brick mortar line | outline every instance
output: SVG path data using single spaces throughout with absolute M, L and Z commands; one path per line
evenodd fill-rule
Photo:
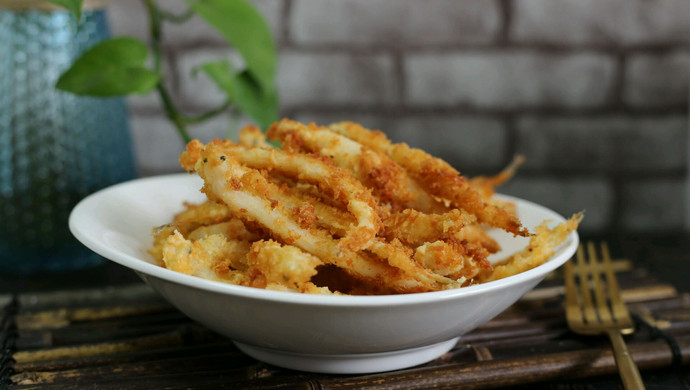
M 642 109 L 623 107 L 607 107 L 592 109 L 582 109 L 578 110 L 542 107 L 506 109 L 481 109 L 462 106 L 434 107 L 415 107 L 404 105 L 378 106 L 366 105 L 346 105 L 318 106 L 313 105 L 309 106 L 283 106 L 280 111 L 298 114 L 307 113 L 318 113 L 322 114 L 339 113 L 351 113 L 389 115 L 424 116 L 473 116 L 504 120 L 507 117 L 516 118 L 528 116 L 538 116 L 543 118 L 572 119 L 606 119 L 621 116 L 632 119 L 647 118 L 652 119 L 656 118 L 661 119 L 671 117 L 688 117 L 687 107 L 684 105 L 676 107 L 666 107 Z M 152 115 L 164 114 L 162 108 L 139 108 L 130 106 L 130 110 L 133 114 Z M 176 102 L 180 101 L 180 108 L 184 110 L 202 112 L 210 107 L 205 106 L 184 105 L 179 96 L 173 96 Z
M 510 30 L 512 23 L 513 11 L 512 4 L 512 0 L 499 0 L 498 5 L 500 11 L 501 19 L 501 29 L 497 35 L 499 43 L 506 44 L 510 42 Z
M 405 65 L 404 54 L 399 51 L 394 51 L 393 58 L 394 76 L 397 88 L 397 94 L 396 99 L 399 105 L 403 106 L 407 106 L 407 101 L 406 97 L 407 93 L 407 79 L 405 76 Z
M 283 7 L 281 17 L 282 26 L 281 31 L 281 38 L 277 43 L 279 51 L 283 47 L 290 47 L 292 42 L 292 32 L 290 20 L 293 9 L 293 0 L 285 0 L 283 3 Z
M 503 166 L 507 166 L 514 157 L 518 155 L 517 149 L 518 141 L 518 132 L 516 124 L 518 119 L 513 115 L 504 115 L 502 119 L 502 124 L 504 128 L 506 147 L 505 155 L 504 156 Z
M 627 58 L 626 54 L 622 53 L 616 53 L 614 61 L 615 61 L 615 71 L 610 92 L 611 96 L 606 100 L 610 101 L 613 107 L 627 108 L 628 107 L 625 102 L 626 76 Z
M 486 109 L 464 106 L 426 107 L 421 106 L 379 105 L 364 105 L 330 105 L 290 106 L 284 108 L 297 112 L 339 113 L 346 111 L 352 111 L 383 114 L 441 115 L 450 115 L 454 114 L 488 116 L 494 117 L 513 116 L 530 116 L 534 115 L 545 116 L 556 116 L 560 118 L 604 118 L 624 115 L 631 118 L 650 117 L 688 116 L 687 108 L 684 104 L 677 107 L 665 107 L 644 109 L 624 107 L 603 107 L 587 109 L 564 109 L 553 107 L 519 107 L 508 109 Z
M 552 169 L 546 168 L 542 169 L 528 168 L 521 167 L 514 179 L 538 179 L 559 180 L 563 179 L 567 180 L 588 179 L 597 179 L 610 181 L 612 184 L 617 180 L 624 184 L 628 183 L 658 181 L 679 180 L 685 180 L 688 172 L 687 168 L 672 168 L 645 171 L 633 170 L 624 171 L 620 170 L 616 171 L 579 169 L 575 168 L 571 169 Z
M 402 44 L 328 43 L 320 44 L 296 43 L 286 37 L 278 43 L 278 50 L 288 49 L 294 51 L 320 53 L 332 53 L 337 52 L 369 54 L 389 50 L 395 50 L 406 53 L 428 53 L 445 54 L 459 51 L 470 53 L 504 52 L 512 50 L 531 50 L 537 52 L 562 54 L 563 53 L 592 52 L 611 53 L 618 52 L 635 53 L 666 54 L 675 51 L 690 51 L 690 45 L 686 42 L 666 42 L 658 44 L 634 45 L 594 44 L 550 44 L 544 43 L 492 42 L 472 43 Z M 226 43 L 201 40 L 196 40 L 178 44 L 163 42 L 164 50 L 179 52 L 201 49 L 231 49 Z
M 184 100 L 181 96 L 181 86 L 182 82 L 181 77 L 190 77 L 190 75 L 182 75 L 179 67 L 178 58 L 172 53 L 165 53 L 163 58 L 170 70 L 170 74 L 165 75 L 166 78 L 170 77 L 171 80 L 168 86 L 170 90 L 171 97 L 176 105 L 183 107 L 184 105 Z M 163 67 L 163 71 L 165 71 L 165 67 Z M 162 109 L 162 103 L 160 103 L 161 107 Z

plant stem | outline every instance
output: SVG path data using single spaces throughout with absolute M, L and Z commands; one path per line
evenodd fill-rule
M 161 63 L 162 53 L 160 45 L 161 37 L 161 20 L 157 5 L 153 0 L 143 0 L 148 12 L 151 38 L 150 44 L 151 44 L 154 57 L 154 67 L 157 72 L 161 74 Z
M 176 129 L 182 138 L 183 142 L 186 144 L 192 140 L 192 138 L 189 134 L 186 128 L 184 118 L 177 109 L 172 101 L 168 92 L 161 81 L 157 86 L 157 90 L 162 101 L 168 118 L 172 121 Z
M 231 100 L 227 100 L 219 106 L 204 113 L 197 116 L 183 116 L 182 119 L 185 124 L 192 124 L 199 123 L 205 121 L 222 113 L 232 106 Z
M 184 142 L 187 143 L 192 139 L 186 128 L 187 125 L 199 123 L 207 120 L 220 114 L 231 107 L 231 101 L 227 100 L 219 106 L 204 113 L 196 116 L 186 116 L 181 113 L 174 103 L 169 92 L 164 83 L 164 77 L 161 77 L 156 87 L 164 107 L 167 117 L 171 120 Z M 163 75 L 162 64 L 162 50 L 161 46 L 162 30 L 162 24 L 163 20 L 168 20 L 181 23 L 190 18 L 193 14 L 193 10 L 189 9 L 185 13 L 178 15 L 174 15 L 163 11 L 159 8 L 154 0 L 143 0 L 148 12 L 149 17 L 151 40 L 150 44 L 153 53 L 154 63 L 154 67 L 157 73 Z
M 161 38 L 162 33 L 161 18 L 160 12 L 154 0 L 143 0 L 148 11 L 149 17 L 151 40 L 151 47 L 154 58 L 154 67 L 157 72 L 162 75 L 162 61 Z M 164 107 L 166 113 L 168 117 L 173 123 L 180 136 L 185 144 L 189 142 L 192 138 L 187 131 L 185 124 L 184 118 L 179 111 L 173 102 L 167 89 L 164 83 L 164 79 L 162 76 L 156 87 Z
M 159 9 L 160 18 L 169 21 L 176 24 L 180 24 L 184 23 L 190 19 L 195 13 L 193 9 L 189 8 L 184 12 L 180 14 L 174 14 L 166 11 L 162 9 Z

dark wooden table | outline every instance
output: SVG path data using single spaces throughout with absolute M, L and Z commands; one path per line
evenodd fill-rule
M 0 388 L 16 389 L 128 388 L 207 389 L 230 388 L 281 389 L 343 389 L 482 388 L 555 389 L 618 388 L 620 384 L 607 338 L 577 336 L 568 331 L 562 308 L 562 281 L 557 272 L 512 307 L 489 323 L 464 336 L 451 352 L 432 362 L 412 369 L 365 376 L 318 375 L 285 370 L 256 361 L 243 354 L 228 340 L 192 322 L 157 296 L 130 271 L 111 262 L 97 268 L 60 275 L 47 275 L 21 279 L 0 276 L 0 343 L 4 352 L 0 361 Z M 620 268 L 619 278 L 631 311 L 638 314 L 638 331 L 627 340 L 649 389 L 690 388 L 690 293 L 690 244 L 684 234 L 670 235 L 623 235 L 582 238 L 608 242 Z M 675 363 L 673 346 L 678 346 Z

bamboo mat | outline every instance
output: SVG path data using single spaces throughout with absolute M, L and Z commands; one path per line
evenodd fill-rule
M 62 291 L 0 296 L 0 343 L 2 347 L 0 362 L 0 389 L 7 389 L 275 389 L 453 389 L 458 388 L 471 389 L 505 387 L 528 388 L 614 388 L 618 387 L 615 364 L 607 338 L 578 336 L 568 331 L 562 306 L 563 290 L 560 275 L 556 272 L 505 312 L 483 326 L 463 336 L 453 350 L 432 362 L 411 369 L 371 375 L 355 376 L 312 374 L 283 369 L 259 362 L 243 354 L 229 340 L 194 323 L 165 302 L 146 286 L 138 284 L 108 289 Z M 690 364 L 690 294 L 678 294 L 673 286 L 659 282 L 627 261 L 618 259 L 615 263 L 625 299 L 638 320 L 638 330 L 626 340 L 648 386 L 652 381 L 662 388 L 686 387 L 690 378 L 685 372 Z

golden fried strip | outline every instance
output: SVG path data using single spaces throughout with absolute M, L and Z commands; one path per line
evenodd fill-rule
M 351 225 L 357 222 L 352 215 L 337 208 L 316 201 L 314 195 L 319 194 L 319 189 L 312 184 L 308 183 L 293 182 L 292 179 L 280 177 L 273 177 L 277 180 L 286 185 L 291 185 L 296 187 L 297 191 L 283 194 L 281 200 L 287 206 L 291 208 L 296 208 L 305 202 L 311 202 L 314 206 L 314 212 L 318 217 L 316 221 L 317 225 L 326 226 L 340 236 L 344 236 Z M 196 139 L 187 144 L 186 150 L 180 156 L 180 165 L 187 171 L 191 173 L 195 172 L 195 166 L 205 145 Z M 212 202 L 227 208 L 223 203 Z
M 378 257 L 386 260 L 390 265 L 399 269 L 409 275 L 415 275 L 418 279 L 422 280 L 426 283 L 432 283 L 434 282 L 442 284 L 459 286 L 456 280 L 450 280 L 444 276 L 434 272 L 434 269 L 426 269 L 413 259 L 413 252 L 410 248 L 405 246 L 398 240 L 394 240 L 387 242 L 381 240 L 377 240 L 367 249 Z M 460 281 L 460 285 L 465 281 Z
M 518 168 L 523 164 L 525 160 L 524 156 L 518 155 L 513 158 L 513 159 L 509 165 L 507 166 L 496 175 L 492 176 L 477 176 L 470 179 L 469 180 L 470 185 L 480 192 L 483 196 L 487 198 L 491 196 L 495 193 L 495 188 L 511 179 L 516 173 Z
M 490 270 L 491 266 L 487 259 L 488 252 L 475 249 L 469 249 L 461 244 L 456 242 L 448 242 L 440 240 L 434 242 L 426 243 L 416 248 L 414 256 L 415 260 L 424 267 L 432 270 L 436 273 L 458 280 L 470 280 L 477 276 L 483 270 Z
M 192 231 L 202 226 L 214 224 L 226 221 L 233 217 L 228 208 L 224 204 L 211 201 L 207 201 L 197 205 L 185 202 L 185 210 L 179 213 L 174 217 L 172 225 L 186 237 Z
M 164 265 L 163 258 L 163 249 L 168 237 L 176 231 L 189 240 L 194 241 L 215 234 L 220 234 L 229 240 L 236 240 L 253 241 L 259 237 L 255 234 L 248 231 L 242 221 L 233 217 L 227 206 L 221 203 L 207 201 L 198 205 L 185 203 L 185 210 L 175 215 L 171 224 L 164 225 L 153 229 L 154 244 L 148 251 L 159 265 Z
M 267 141 L 266 137 L 262 131 L 256 126 L 252 125 L 248 125 L 239 131 L 239 144 L 246 147 L 253 147 L 272 148 L 272 145 Z
M 212 235 L 193 242 L 184 238 L 179 232 L 175 232 L 167 238 L 162 250 L 164 263 L 167 268 L 178 272 L 207 279 L 241 285 L 249 285 L 250 279 L 242 272 L 233 270 L 241 268 L 246 263 L 246 259 L 250 246 L 248 242 L 235 240 L 229 241 L 220 235 Z
M 269 228 L 275 236 L 286 242 L 314 255 L 325 261 L 338 266 L 375 284 L 382 284 L 395 289 L 400 292 L 417 292 L 439 290 L 453 284 L 452 280 L 441 279 L 428 273 L 408 274 L 379 260 L 345 248 L 323 231 L 314 228 L 304 229 L 293 219 L 291 214 L 281 202 L 276 200 L 284 190 L 269 181 L 257 171 L 246 167 L 227 154 L 227 150 L 216 144 L 211 143 L 201 150 L 195 169 L 205 182 L 203 190 L 211 199 L 221 200 L 230 207 L 234 215 L 254 221 Z
M 477 225 L 467 225 L 454 234 L 454 240 L 471 242 L 484 248 L 490 253 L 495 253 L 502 249 L 501 248 L 497 241 L 490 236 L 487 232 Z
M 347 172 L 329 164 L 322 160 L 311 156 L 274 149 L 248 148 L 235 144 L 230 141 L 214 141 L 209 144 L 219 151 L 215 157 L 221 161 L 228 158 L 234 158 L 240 163 L 254 169 L 269 170 L 275 170 L 318 186 L 320 190 L 346 205 L 348 211 L 354 215 L 357 220 L 357 225 L 351 227 L 340 241 L 341 245 L 354 250 L 365 248 L 375 236 L 381 225 L 380 219 L 376 211 L 377 203 L 369 191 L 359 182 L 350 176 Z M 190 155 L 198 154 L 198 145 L 194 144 L 188 149 Z M 183 160 L 192 160 L 186 156 Z
M 318 198 L 311 195 L 311 191 L 304 188 L 304 186 L 295 186 L 291 192 L 285 194 L 285 196 L 282 200 L 287 206 L 295 210 L 301 211 L 307 208 L 311 209 L 311 213 L 315 219 L 314 225 L 321 228 L 326 229 L 332 234 L 338 237 L 344 237 L 347 233 L 351 226 L 355 225 L 357 222 L 353 215 L 345 210 L 326 204 Z
M 532 236 L 526 248 L 512 256 L 508 259 L 498 265 L 494 266 L 493 271 L 481 274 L 478 281 L 482 283 L 507 277 L 532 269 L 542 264 L 554 254 L 554 249 L 567 238 L 569 234 L 576 230 L 583 217 L 583 213 L 577 213 L 566 221 L 558 225 L 552 229 L 548 229 L 547 222 L 543 223 L 536 228 L 536 234 Z
M 486 201 L 468 182 L 460 173 L 443 160 L 433 157 L 419 149 L 411 148 L 405 143 L 392 144 L 382 132 L 369 130 L 356 123 L 348 122 L 342 122 L 328 126 L 333 130 L 377 151 L 387 154 L 391 159 L 400 165 L 432 195 L 448 201 L 454 206 L 461 208 L 476 215 L 479 221 L 505 230 L 516 235 L 529 236 L 529 232 L 523 227 L 518 219 L 501 208 Z
M 294 246 L 281 244 L 272 240 L 261 240 L 253 243 L 248 256 L 249 274 L 254 276 L 253 287 L 276 289 L 275 286 L 282 286 L 289 290 L 300 291 L 311 278 L 317 273 L 316 267 L 323 264 L 320 259 Z
M 176 228 L 171 224 L 167 224 L 153 228 L 152 234 L 153 238 L 153 246 L 147 252 L 155 259 L 156 263 L 160 266 L 165 266 L 163 259 L 163 249 L 165 245 L 167 238 L 175 232 Z
M 399 239 L 404 243 L 415 247 L 431 241 L 442 239 L 451 239 L 465 227 L 476 222 L 476 217 L 464 211 L 457 209 L 452 210 L 442 214 L 427 214 L 411 209 L 407 209 L 401 212 L 392 214 L 383 220 L 383 228 L 379 235 L 388 239 Z
M 270 139 L 279 140 L 284 148 L 292 151 L 314 153 L 330 158 L 336 165 L 351 172 L 353 176 L 373 191 L 374 195 L 380 198 L 383 202 L 390 203 L 394 210 L 410 208 L 439 211 L 444 210 L 443 206 L 432 198 L 418 186 L 416 182 L 409 177 L 404 169 L 388 157 L 340 134 L 336 133 L 325 127 L 320 127 L 313 125 L 306 126 L 298 122 L 287 119 L 283 119 L 269 127 L 266 134 Z
M 215 224 L 201 226 L 190 232 L 187 236 L 188 239 L 194 241 L 204 238 L 211 235 L 218 234 L 223 236 L 229 240 L 256 241 L 259 237 L 258 235 L 249 231 L 241 220 L 233 217 L 231 220 Z

